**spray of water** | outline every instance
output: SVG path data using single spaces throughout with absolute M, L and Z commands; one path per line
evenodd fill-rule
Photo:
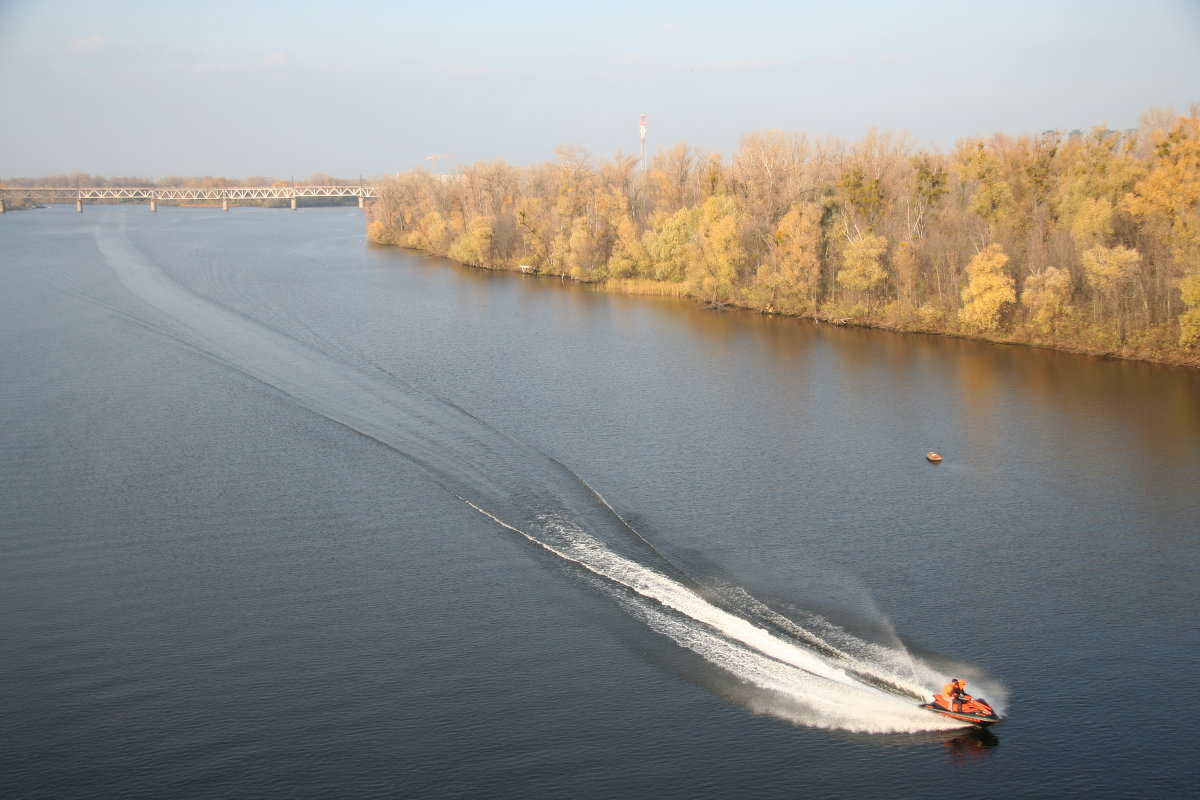
M 120 223 L 101 222 L 95 232 L 99 249 L 125 288 L 146 305 L 125 310 L 126 315 L 272 387 L 301 405 L 395 450 L 488 520 L 556 556 L 651 629 L 694 654 L 747 690 L 738 698 L 755 711 L 814 726 L 860 731 L 883 732 L 952 729 L 958 724 L 916 707 L 945 679 L 945 673 L 909 653 L 898 638 L 886 644 L 867 641 L 812 613 L 780 613 L 739 586 L 696 580 L 639 534 L 599 493 L 559 462 L 397 377 L 327 350 L 320 350 L 187 291 L 140 252 Z M 1003 687 L 984 685 L 994 700 Z

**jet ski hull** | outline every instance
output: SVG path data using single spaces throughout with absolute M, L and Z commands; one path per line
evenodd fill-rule
M 992 725 L 1000 721 L 1000 717 L 994 713 L 986 714 L 953 711 L 932 703 L 923 703 L 918 707 L 973 725 L 984 727 Z

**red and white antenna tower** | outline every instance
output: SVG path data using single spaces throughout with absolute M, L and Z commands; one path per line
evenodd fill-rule
M 644 164 L 645 151 L 646 133 L 646 114 L 640 114 L 640 154 L 639 163 Z

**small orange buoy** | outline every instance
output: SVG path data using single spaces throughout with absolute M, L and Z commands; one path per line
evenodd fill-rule
M 930 451 L 926 456 L 927 460 L 933 463 L 940 463 L 943 459 L 941 455 L 935 452 Z

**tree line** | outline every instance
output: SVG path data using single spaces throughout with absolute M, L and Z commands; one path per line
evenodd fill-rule
M 740 307 L 831 322 L 951 334 L 1150 359 L 1200 364 L 1200 115 L 1195 108 L 1185 117 L 1154 109 L 1136 130 L 979 137 L 961 141 L 948 153 L 916 147 L 905 135 L 872 131 L 856 142 L 776 130 L 745 135 L 731 159 L 681 142 L 646 160 L 621 153 L 603 161 L 574 146 L 559 147 L 556 161 L 525 167 L 490 161 L 461 167 L 451 176 L 417 170 L 378 181 L 367 232 L 373 242 L 409 247 L 484 268 L 536 270 L 629 291 L 689 296 L 713 307 Z

